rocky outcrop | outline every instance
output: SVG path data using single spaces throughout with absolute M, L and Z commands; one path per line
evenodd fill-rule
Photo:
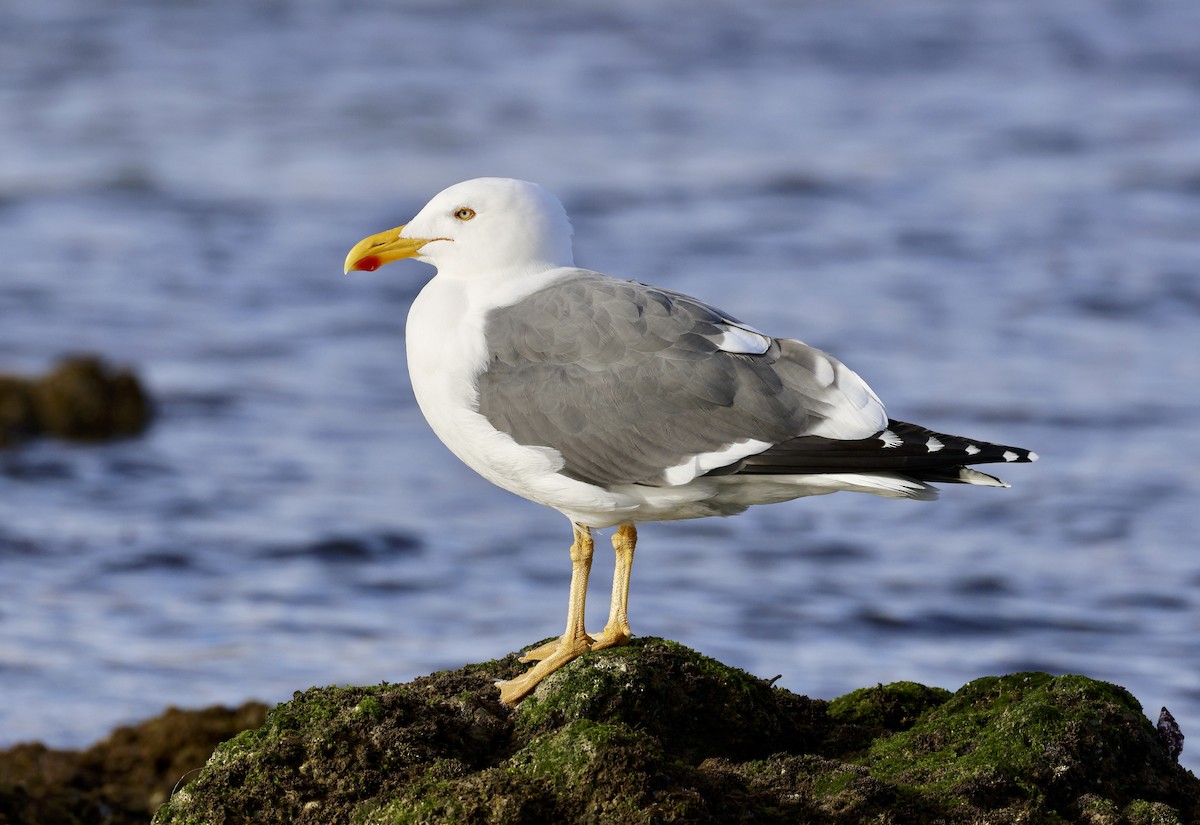
M 1029 673 L 978 679 L 955 693 L 908 683 L 866 688 L 831 702 L 807 699 L 670 642 L 647 637 L 622 648 L 585 655 L 548 678 L 514 711 L 500 704 L 493 680 L 512 677 L 524 669 L 515 656 L 420 678 L 408 684 L 309 689 L 271 711 L 264 725 L 220 745 L 193 783 L 176 793 L 154 818 L 158 825 L 241 823 L 584 822 L 927 823 L 1081 823 L 1109 825 L 1200 822 L 1200 782 L 1176 763 L 1135 699 L 1122 688 L 1080 677 Z

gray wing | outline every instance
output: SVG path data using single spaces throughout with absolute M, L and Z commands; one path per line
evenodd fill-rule
M 489 361 L 478 377 L 479 412 L 520 444 L 551 447 L 563 455 L 565 475 L 594 484 L 677 484 L 714 467 L 697 465 L 692 473 L 665 475 L 666 471 L 715 452 L 719 467 L 797 436 L 814 435 L 832 438 L 865 438 L 885 428 L 887 418 L 877 397 L 859 377 L 825 353 L 792 340 L 769 338 L 717 310 L 683 295 L 582 270 L 510 306 L 491 311 L 484 322 Z M 734 447 L 726 462 L 723 450 L 748 441 L 745 452 Z

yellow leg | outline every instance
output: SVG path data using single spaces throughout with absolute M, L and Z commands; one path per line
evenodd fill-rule
M 638 532 L 633 524 L 622 524 L 613 536 L 612 541 L 616 557 L 609 617 L 604 630 L 596 636 L 591 649 L 596 650 L 628 644 L 632 636 L 627 614 L 631 570 Z
M 616 558 L 608 623 L 602 632 L 596 635 L 590 650 L 597 650 L 625 645 L 632 637 L 627 614 L 631 569 L 637 538 L 637 532 L 633 524 L 620 525 L 612 540 Z M 543 660 L 554 653 L 560 645 L 560 639 L 555 639 L 528 651 L 520 658 L 523 663 Z
M 514 679 L 497 683 L 501 691 L 501 701 L 506 704 L 514 705 L 531 692 L 542 679 L 588 650 L 592 642 L 585 629 L 585 607 L 587 584 L 593 556 L 594 546 L 590 528 L 575 524 L 574 529 L 574 540 L 570 552 L 573 567 L 570 591 L 566 631 L 556 644 L 553 651 L 527 672 Z

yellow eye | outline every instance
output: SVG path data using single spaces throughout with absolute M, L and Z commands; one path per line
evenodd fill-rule
M 459 221 L 468 221 L 475 217 L 476 213 L 474 210 L 468 207 L 461 207 L 453 214 Z

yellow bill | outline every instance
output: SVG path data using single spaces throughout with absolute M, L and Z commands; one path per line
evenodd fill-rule
M 407 238 L 399 237 L 405 226 L 398 227 L 364 238 L 352 248 L 345 259 L 344 272 L 348 273 L 356 270 L 373 271 L 386 264 L 396 260 L 415 256 L 424 245 L 431 241 L 427 239 Z

